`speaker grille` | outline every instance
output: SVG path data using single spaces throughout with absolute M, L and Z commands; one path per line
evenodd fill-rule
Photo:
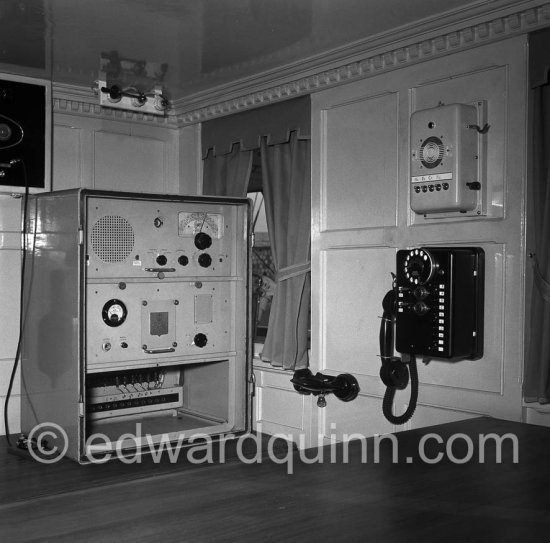
M 94 225 L 91 232 L 91 242 L 92 248 L 97 257 L 103 261 L 109 263 L 114 263 L 123 262 L 132 252 L 134 245 L 134 232 L 132 227 L 127 220 L 122 217 L 114 215 L 107 215 L 100 218 Z
M 428 168 L 435 168 L 441 163 L 444 156 L 445 150 L 442 141 L 438 138 L 433 136 L 428 138 L 422 143 L 419 151 L 420 159 L 423 165 Z

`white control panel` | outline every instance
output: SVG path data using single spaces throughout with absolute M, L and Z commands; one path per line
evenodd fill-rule
M 478 139 L 483 129 L 478 126 L 478 111 L 475 106 L 466 104 L 450 104 L 414 112 L 411 117 L 410 132 L 410 208 L 416 213 L 425 215 L 452 212 L 470 213 L 479 206 L 482 192 L 482 183 Z

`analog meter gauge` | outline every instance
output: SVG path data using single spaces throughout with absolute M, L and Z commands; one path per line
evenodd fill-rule
M 224 221 L 224 217 L 222 214 L 203 212 L 180 212 L 178 216 L 179 222 L 178 234 L 182 237 L 194 237 L 200 234 L 205 234 L 214 239 L 219 239 L 223 237 Z
M 112 327 L 116 327 L 121 325 L 125 320 L 127 316 L 127 310 L 125 304 L 121 301 L 117 299 L 110 299 L 103 307 L 102 312 L 102 316 L 103 320 L 108 326 Z

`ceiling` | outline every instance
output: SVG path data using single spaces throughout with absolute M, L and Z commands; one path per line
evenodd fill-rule
M 57 83 L 90 87 L 99 75 L 102 52 L 118 58 L 146 62 L 162 81 L 166 93 L 172 101 L 198 95 L 210 89 L 229 84 L 290 65 L 298 66 L 305 59 L 321 59 L 330 52 L 366 39 L 382 35 L 399 37 L 399 27 L 421 20 L 440 18 L 442 13 L 480 4 L 479 0 L 292 0 L 1 0 L 0 5 L 0 71 L 29 75 L 41 75 Z M 165 74 L 159 77 L 157 68 L 164 64 Z

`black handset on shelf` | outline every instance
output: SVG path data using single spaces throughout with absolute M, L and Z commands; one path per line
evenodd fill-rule
M 422 247 L 397 251 L 396 268 L 392 289 L 385 296 L 383 302 L 383 313 L 380 332 L 381 378 L 387 388 L 384 398 L 383 407 L 384 414 L 389 421 L 395 424 L 403 424 L 411 418 L 416 406 L 418 391 L 418 379 L 416 367 L 416 356 L 422 356 L 424 360 L 439 359 L 454 361 L 466 359 L 475 360 L 483 356 L 484 250 L 478 247 Z M 392 410 L 395 391 L 407 387 L 410 372 L 411 398 L 405 413 L 399 416 L 394 416 Z M 409 358 L 402 359 L 393 355 L 394 329 L 396 350 Z

